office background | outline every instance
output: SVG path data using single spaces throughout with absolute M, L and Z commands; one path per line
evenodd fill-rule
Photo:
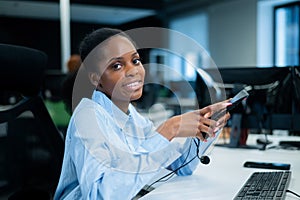
M 116 1 L 104 2 L 106 1 L 78 1 L 71 1 L 70 13 L 71 26 L 70 37 L 71 53 L 76 53 L 79 42 L 85 34 L 93 29 L 104 26 L 109 26 L 121 28 L 125 30 L 145 26 L 154 26 L 170 28 L 188 35 L 201 44 L 210 54 L 218 66 L 240 67 L 243 66 L 274 66 L 273 50 L 274 24 L 273 8 L 276 6 L 298 1 L 287 0 L 283 1 L 277 0 L 231 0 L 227 1 L 219 0 L 209 1 L 205 0 L 195 1 L 157 1 L 149 3 L 144 2 L 143 4 L 137 1 L 123 1 L 119 3 Z M 27 45 L 38 48 L 47 52 L 50 57 L 49 69 L 61 69 L 61 63 L 60 18 L 58 1 L 1 1 L 0 7 L 1 23 L 1 42 L 8 42 Z M 181 23 L 187 23 L 191 26 L 182 26 Z M 44 38 L 52 38 L 47 40 Z
M 299 84 L 299 17 L 299 1 L 295 0 L 171 0 L 140 1 L 136 0 L 121 1 L 70 0 L 69 28 L 70 32 L 66 39 L 61 39 L 65 36 L 64 30 L 69 30 L 61 28 L 63 14 L 68 14 L 68 12 L 60 12 L 59 2 L 55 0 L 41 1 L 18 1 L 0 0 L 0 43 L 25 46 L 40 50 L 46 53 L 48 57 L 45 78 L 43 84 L 43 97 L 53 120 L 60 131 L 64 133 L 70 116 L 67 112 L 61 99 L 62 94 L 61 87 L 67 75 L 67 59 L 73 54 L 78 54 L 78 44 L 88 32 L 101 27 L 113 27 L 125 30 L 143 27 L 163 27 L 185 34 L 203 47 L 224 75 L 224 79 L 230 86 L 226 89 L 228 98 L 237 91 L 233 90 L 246 85 L 255 85 L 257 69 L 261 69 L 259 76 L 266 75 L 265 79 L 270 78 L 270 83 L 261 82 L 257 85 L 264 85 L 276 82 L 275 78 Z M 195 70 L 189 70 L 187 60 L 194 65 L 207 71 L 213 76 L 213 74 L 196 52 L 182 52 L 182 57 L 175 56 L 160 49 L 144 50 L 144 62 L 156 62 L 172 67 L 184 77 L 179 77 L 171 73 L 166 73 L 157 66 L 154 71 L 148 70 L 148 74 L 154 76 L 159 75 L 160 83 L 169 87 L 183 100 L 181 105 L 188 110 L 193 107 L 193 103 L 188 100 L 195 97 L 187 94 L 183 82 L 187 82 L 196 90 L 200 80 Z M 145 88 L 145 95 L 140 103 L 143 110 L 151 108 L 154 112 L 160 109 L 161 104 L 166 110 L 163 117 L 179 113 L 184 110 L 178 110 L 178 102 L 172 103 L 171 98 L 174 94 L 164 88 L 158 93 L 153 93 L 153 87 Z M 299 102 L 299 89 L 288 85 L 286 89 L 290 107 L 279 110 L 278 114 L 288 114 L 288 117 L 280 115 L 278 120 L 293 121 L 291 130 L 289 125 L 284 128 L 279 127 L 279 132 L 286 135 L 299 135 L 300 129 L 298 123 L 300 109 Z M 270 129 L 270 122 L 275 118 L 268 118 L 261 112 L 260 119 L 247 117 L 254 129 Z M 1 97 L 1 104 L 15 104 L 18 100 L 18 95 L 3 93 Z M 170 49 L 175 48 L 186 49 L 184 45 L 169 38 Z M 253 94 L 252 102 L 260 101 L 261 94 L 266 96 L 266 90 Z M 164 119 L 157 113 L 153 113 L 152 116 L 157 124 Z M 201 106 L 208 104 L 207 97 L 202 97 Z M 268 130 L 260 130 L 259 133 L 265 132 L 274 134 Z M 6 132 L 2 130 L 1 137 L 5 137 Z M 284 79 L 290 76 L 296 77 L 296 79 Z M 156 102 L 160 103 L 155 107 L 150 107 Z M 271 68 L 276 66 L 276 70 L 267 71 Z M 243 76 L 247 76 L 248 82 L 244 80 Z M 274 101 L 279 101 L 277 95 Z M 232 79 L 233 72 L 236 79 Z M 164 104 L 166 100 L 169 104 Z M 67 49 L 64 45 L 68 45 Z

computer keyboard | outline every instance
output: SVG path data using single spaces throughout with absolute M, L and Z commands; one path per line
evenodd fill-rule
M 281 200 L 285 198 L 286 191 L 290 181 L 291 175 L 291 171 L 273 171 L 269 172 L 254 172 L 247 180 L 235 197 L 234 200 L 250 200 L 254 199 L 275 200 Z

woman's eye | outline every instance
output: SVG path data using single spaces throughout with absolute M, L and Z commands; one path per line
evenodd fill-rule
M 135 59 L 134 58 L 133 63 L 136 65 L 141 64 L 141 59 L 139 58 Z
M 112 65 L 112 67 L 114 70 L 118 70 L 121 69 L 122 65 L 120 63 L 116 63 Z

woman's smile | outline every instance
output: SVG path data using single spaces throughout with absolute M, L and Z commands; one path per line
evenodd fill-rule
M 125 83 L 121 86 L 126 89 L 124 90 L 130 91 L 128 92 L 133 92 L 139 90 L 143 87 L 143 82 L 140 80 L 133 80 L 135 81 L 131 81 L 127 83 Z

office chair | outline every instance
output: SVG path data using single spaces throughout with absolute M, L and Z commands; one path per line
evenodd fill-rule
M 47 56 L 44 52 L 26 47 L 4 44 L 0 44 L 0 94 L 5 93 L 13 94 L 17 100 L 16 104 L 0 106 L 0 122 L 2 133 L 0 148 L 0 154 L 2 154 L 2 161 L 5 167 L 1 167 L 3 177 L 0 177 L 0 195 L 10 193 L 10 199 L 18 199 L 27 197 L 30 199 L 45 199 L 45 196 L 51 197 L 54 191 L 59 178 L 63 155 L 64 143 L 63 137 L 56 127 L 52 120 L 44 103 L 41 93 L 41 87 L 47 62 Z

